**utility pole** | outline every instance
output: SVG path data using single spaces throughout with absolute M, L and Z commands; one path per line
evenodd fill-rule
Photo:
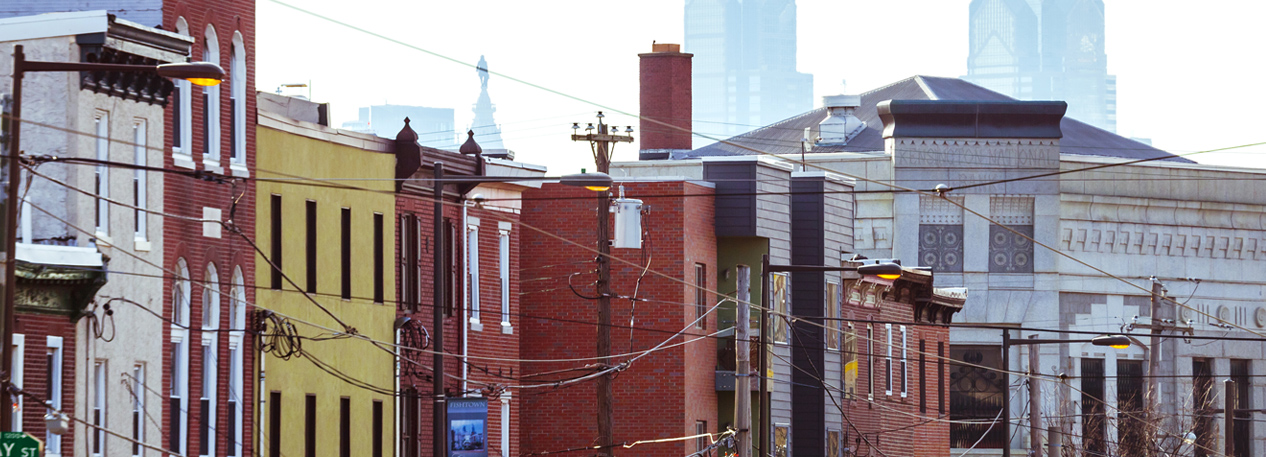
M 1010 416 L 1011 412 L 1010 397 L 1011 399 L 1009 374 L 1010 368 L 1010 358 L 1009 354 L 1011 343 L 1010 331 L 1004 328 L 1002 336 L 1002 365 L 1004 380 L 1004 385 L 1007 386 L 1003 396 L 1003 410 L 1001 416 L 1003 423 L 1003 440 L 1004 440 L 1002 452 L 1003 457 L 1011 457 L 1011 442 L 1010 444 L 1011 431 Z
M 736 330 L 735 415 L 738 443 L 738 457 L 751 457 L 752 444 L 750 440 L 751 416 L 751 394 L 750 341 L 749 337 L 750 323 L 750 267 L 743 265 L 737 265 L 737 315 L 735 325 Z
M 433 326 L 431 333 L 434 354 L 433 359 L 433 421 L 432 436 L 434 457 L 448 456 L 447 440 L 446 395 L 444 384 L 445 371 L 444 362 L 444 309 L 446 303 L 445 290 L 448 272 L 443 263 L 446 245 L 443 218 L 444 167 L 442 162 L 434 162 L 434 177 L 433 252 L 435 270 L 433 276 Z
M 611 326 L 610 241 L 610 191 L 601 191 L 599 195 L 597 206 L 598 279 L 596 284 L 598 295 L 597 354 L 605 368 L 612 367 L 610 330 Z M 597 134 L 593 133 L 595 127 L 591 122 L 586 129 L 587 135 L 578 135 L 579 123 L 573 123 L 573 129 L 578 131 L 571 136 L 572 141 L 586 141 L 590 143 L 598 170 L 602 173 L 609 173 L 613 143 L 632 142 L 632 126 L 625 131 L 631 135 L 618 135 L 618 127 L 615 134 L 609 133 L 609 126 L 603 122 L 604 115 L 600 110 L 597 115 Z M 611 372 L 597 378 L 597 418 L 599 439 L 598 450 L 601 455 L 612 456 L 614 440 L 614 398 Z
M 1236 382 L 1230 379 L 1224 380 L 1224 427 L 1225 433 L 1224 454 L 1229 457 L 1235 457 L 1234 419 L 1238 393 Z
M 758 386 L 759 410 L 760 418 L 758 444 L 759 457 L 770 457 L 770 400 L 767 395 L 768 391 L 769 350 L 771 342 L 769 338 L 770 328 L 769 313 L 766 309 L 772 309 L 770 267 L 770 255 L 765 253 L 762 257 L 762 265 L 761 276 L 762 292 L 759 333 L 760 348 L 758 370 L 759 381 Z
M 1041 405 L 1040 398 L 1040 385 L 1038 380 L 1039 350 L 1035 344 L 1028 348 L 1029 380 L 1029 416 L 1030 452 L 1033 457 L 1042 457 L 1041 437 L 1042 428 L 1040 414 Z M 1037 335 L 1029 335 L 1029 339 L 1035 339 Z
M 1159 414 L 1160 384 L 1158 379 L 1160 359 L 1160 338 L 1163 323 L 1158 314 L 1165 290 L 1162 284 L 1154 275 L 1150 279 L 1152 283 L 1150 301 L 1150 338 L 1148 350 L 1149 360 L 1147 373 L 1148 377 L 1146 394 L 1148 415 L 1156 416 L 1144 418 L 1154 426 L 1158 426 Z M 1155 442 L 1155 438 L 1148 441 Z

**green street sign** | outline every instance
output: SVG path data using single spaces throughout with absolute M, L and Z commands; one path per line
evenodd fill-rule
M 43 442 L 28 433 L 22 432 L 0 432 L 0 457 L 39 457 L 43 456 Z

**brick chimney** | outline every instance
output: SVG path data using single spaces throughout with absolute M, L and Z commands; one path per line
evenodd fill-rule
M 652 52 L 639 54 L 640 64 L 640 113 L 642 117 L 640 124 L 640 160 L 656 160 L 671 159 L 675 153 L 683 153 L 691 150 L 692 83 L 691 54 L 680 52 L 680 44 L 653 44 Z M 670 127 L 652 121 L 652 119 L 675 126 Z

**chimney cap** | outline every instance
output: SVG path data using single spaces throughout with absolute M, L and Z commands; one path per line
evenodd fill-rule
M 653 53 L 681 53 L 681 44 L 659 43 L 654 43 L 653 41 L 652 50 Z
M 823 96 L 823 105 L 827 108 L 856 107 L 860 107 L 861 103 L 861 95 L 831 95 L 829 96 Z

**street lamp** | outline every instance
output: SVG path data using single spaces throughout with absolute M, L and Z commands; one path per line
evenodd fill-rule
M 762 304 L 768 309 L 762 311 L 760 319 L 760 331 L 761 349 L 759 356 L 758 368 L 760 375 L 758 383 L 761 423 L 759 424 L 758 455 L 763 456 L 770 455 L 770 422 L 771 402 L 767 397 L 769 360 L 767 354 L 768 337 L 770 333 L 769 310 L 773 309 L 770 287 L 770 274 L 778 272 L 855 272 L 862 276 L 876 277 L 887 280 L 900 279 L 904 268 L 896 262 L 879 262 L 855 266 L 843 266 L 839 267 L 804 265 L 774 265 L 770 263 L 769 254 L 764 254 L 762 260 Z M 743 401 L 736 388 L 736 402 Z M 745 446 L 750 444 L 740 443 Z
M 0 227 L 5 231 L 3 240 L 5 251 L 3 281 L 3 314 L 0 318 L 3 328 L 0 338 L 4 341 L 0 348 L 0 371 L 7 373 L 12 366 L 12 338 L 14 322 L 16 281 L 15 276 L 16 265 L 17 197 L 20 187 L 20 147 L 22 87 L 25 72 L 102 72 L 106 71 L 144 73 L 155 73 L 163 77 L 184 79 L 201 86 L 215 86 L 223 80 L 226 72 L 216 64 L 209 62 L 173 63 L 158 65 L 141 65 L 71 62 L 28 61 L 25 57 L 23 45 L 14 45 L 12 101 L 9 148 L 7 172 L 8 176 L 3 223 Z M 0 393 L 0 405 L 12 405 L 7 374 Z M 0 429 L 7 431 L 12 430 L 12 413 L 0 414 Z
M 445 178 L 443 162 L 434 162 L 433 169 L 434 208 L 433 215 L 433 259 L 434 263 L 433 288 L 433 327 L 431 331 L 431 340 L 434 346 L 433 364 L 433 444 L 434 456 L 448 456 L 447 441 L 446 395 L 444 388 L 444 343 L 443 312 L 446 299 L 444 287 L 448 280 L 447 271 L 443 266 L 446 243 L 443 225 L 443 191 L 446 184 L 470 184 L 557 180 L 564 185 L 586 188 L 597 191 L 605 191 L 612 186 L 612 178 L 604 173 L 586 173 L 567 175 L 559 178 L 550 177 L 475 176 L 452 178 Z M 473 141 L 473 134 L 462 147 L 463 151 L 469 150 L 473 152 L 482 149 Z
M 1029 339 L 1015 340 L 1011 339 L 1009 330 L 1003 330 L 1002 341 L 1002 370 L 1010 370 L 1010 361 L 1009 350 L 1011 346 L 1068 343 L 1089 343 L 1095 346 L 1108 347 L 1115 349 L 1128 349 L 1133 343 L 1132 338 L 1124 335 L 1102 335 L 1087 339 L 1039 339 L 1032 335 Z M 1040 385 L 1035 372 L 1038 361 L 1038 353 L 1034 350 L 1029 350 L 1030 441 L 1030 451 L 1032 456 L 1041 457 L 1040 431 L 1042 426 L 1039 413 Z M 1003 457 L 1010 457 L 1010 385 L 1009 380 L 1006 384 L 1008 392 L 1004 395 L 1003 412 Z M 1056 455 L 1056 443 L 1051 439 L 1051 456 Z

